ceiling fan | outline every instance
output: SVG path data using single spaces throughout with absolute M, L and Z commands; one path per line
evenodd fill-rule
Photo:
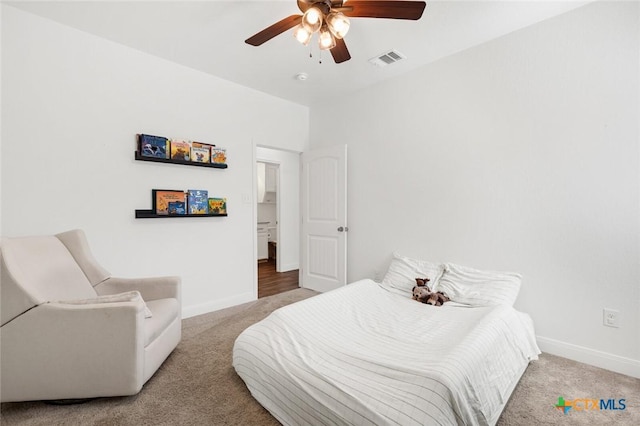
M 343 39 L 349 29 L 350 23 L 348 17 L 379 18 L 417 20 L 422 16 L 426 3 L 421 1 L 338 0 L 297 0 L 297 4 L 302 14 L 291 15 L 268 27 L 247 39 L 246 43 L 254 46 L 258 46 L 280 34 L 294 27 L 294 37 L 305 46 L 309 43 L 314 33 L 318 33 L 319 46 L 321 50 L 330 50 L 335 62 L 339 64 L 352 58 Z

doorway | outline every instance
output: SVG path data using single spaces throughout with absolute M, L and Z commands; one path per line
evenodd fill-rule
M 299 278 L 299 241 L 300 231 L 299 208 L 299 191 L 300 153 L 256 146 L 256 189 L 257 248 L 256 252 L 257 274 L 257 294 L 258 298 L 298 288 Z
M 256 165 L 257 175 L 257 239 L 258 245 L 257 250 L 259 263 L 270 262 L 276 264 L 276 271 L 280 270 L 277 253 L 278 249 L 279 211 L 279 193 L 278 189 L 279 179 L 279 164 L 263 161 L 258 161 Z

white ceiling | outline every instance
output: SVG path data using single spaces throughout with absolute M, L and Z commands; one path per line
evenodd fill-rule
M 243 42 L 246 38 L 289 15 L 299 13 L 295 0 L 221 1 L 216 0 L 202 1 L 72 1 L 68 2 L 19 0 L 5 3 L 81 30 L 254 89 L 304 105 L 352 92 L 474 46 L 581 6 L 591 0 L 545 1 L 506 0 L 502 1 L 477 0 L 473 1 L 446 0 L 429 1 L 420 21 L 353 18 L 350 31 L 344 39 L 353 59 L 336 65 L 329 52 L 323 52 L 321 64 L 315 38 L 307 48 L 295 41 L 290 30 L 256 48 Z M 407 60 L 382 68 L 373 67 L 367 60 L 393 48 L 407 56 Z M 293 77 L 302 71 L 310 76 L 306 81 L 298 81 Z

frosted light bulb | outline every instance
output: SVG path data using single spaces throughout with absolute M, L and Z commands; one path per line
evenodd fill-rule
M 335 38 L 331 32 L 325 27 L 323 27 L 320 32 L 319 37 L 319 48 L 322 50 L 327 50 L 331 49 L 336 46 Z
M 300 25 L 296 26 L 293 34 L 297 41 L 304 45 L 308 45 L 312 37 L 312 33 L 307 31 L 305 27 L 304 26 L 300 24 Z
M 313 33 L 319 30 L 322 25 L 322 21 L 323 17 L 322 12 L 316 7 L 310 7 L 304 14 L 302 18 L 302 24 L 308 32 Z
M 332 33 L 336 38 L 341 39 L 346 35 L 350 27 L 350 22 L 344 14 L 340 12 L 332 12 L 326 17 L 326 22 L 329 28 Z

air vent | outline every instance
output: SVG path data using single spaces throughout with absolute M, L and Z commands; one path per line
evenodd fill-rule
M 382 67 L 398 62 L 398 61 L 406 59 L 406 56 L 396 50 L 391 50 L 373 58 L 369 59 L 369 62 L 375 66 Z

